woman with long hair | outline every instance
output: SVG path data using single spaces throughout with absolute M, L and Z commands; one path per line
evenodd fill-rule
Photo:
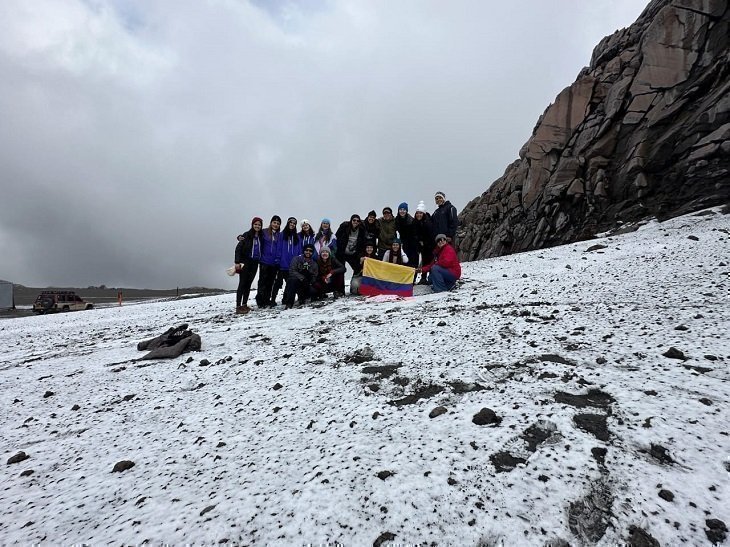
M 268 228 L 263 231 L 262 240 L 262 247 L 258 285 L 256 299 L 257 304 L 259 308 L 272 307 L 272 292 L 278 269 L 281 237 L 280 233 L 281 219 L 278 215 L 274 215 L 271 220 Z
M 327 246 L 332 254 L 336 253 L 337 245 L 336 237 L 331 228 L 331 223 L 329 218 L 324 218 L 321 222 L 319 230 L 316 235 L 314 244 L 316 253 L 319 255 L 321 248 Z
M 252 220 L 250 229 L 238 238 L 238 243 L 235 250 L 235 260 L 236 270 L 239 275 L 239 281 L 237 290 L 236 311 L 237 314 L 243 314 L 248 313 L 251 309 L 247 306 L 251 285 L 257 272 L 261 256 L 262 244 L 261 236 L 262 224 L 262 219 L 255 216 Z

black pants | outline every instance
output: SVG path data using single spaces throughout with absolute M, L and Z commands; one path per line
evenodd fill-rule
M 256 261 L 251 260 L 243 262 L 243 267 L 239 275 L 239 281 L 237 291 L 237 297 L 236 306 L 246 306 L 250 293 L 250 289 L 253 281 L 256 275 L 259 263 Z
M 297 297 L 300 304 L 304 304 L 308 298 L 312 297 L 312 292 L 311 281 L 308 279 L 301 280 L 294 277 L 290 276 L 287 281 L 286 287 L 284 291 L 282 302 L 286 306 L 293 306 L 294 304 L 295 297 Z
M 342 256 L 342 261 L 348 265 L 349 265 L 352 270 L 353 274 L 359 271 L 361 268 L 359 255 L 356 252 L 355 254 Z
M 318 279 L 313 285 L 313 289 L 317 296 L 323 296 L 330 292 L 344 294 L 344 274 L 340 273 L 331 276 L 329 284 L 320 279 Z
M 271 305 L 271 296 L 274 283 L 279 269 L 278 265 L 269 265 L 261 263 L 260 268 L 256 300 L 258 307 L 266 307 Z
M 280 289 L 282 288 L 285 281 L 288 283 L 289 270 L 279 270 L 276 276 L 273 286 L 270 302 L 274 303 L 278 295 Z

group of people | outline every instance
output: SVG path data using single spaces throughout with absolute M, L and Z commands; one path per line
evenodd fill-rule
M 421 273 L 420 284 L 431 284 L 434 293 L 452 289 L 461 275 L 461 268 L 454 246 L 458 222 L 456 208 L 447 200 L 444 192 L 437 192 L 434 198 L 436 206 L 433 214 L 429 214 L 423 201 L 419 203 L 414 214 L 410 215 L 408 203 L 399 204 L 395 217 L 390 207 L 384 207 L 380 219 L 374 210 L 369 212 L 364 221 L 355 213 L 333 232 L 330 219 L 322 218 L 318 231 L 314 231 L 309 220 L 303 219 L 299 231 L 297 218 L 289 217 L 283 227 L 281 217 L 274 215 L 264 230 L 262 218 L 254 216 L 249 230 L 239 236 L 235 252 L 235 270 L 239 277 L 235 313 L 244 314 L 249 312 L 248 302 L 251 286 L 257 273 L 259 277 L 256 299 L 258 308 L 276 307 L 279 291 L 284 288 L 282 303 L 288 310 L 297 302 L 302 306 L 309 298 L 318 299 L 330 293 L 336 298 L 344 296 L 346 266 L 350 267 L 354 278 L 361 276 L 366 258 L 414 267 L 414 284 Z

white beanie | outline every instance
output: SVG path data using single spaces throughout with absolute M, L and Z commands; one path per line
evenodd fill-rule
M 416 209 L 416 212 L 426 212 L 426 207 L 424 203 L 425 202 L 421 200 L 421 202 L 420 200 Z

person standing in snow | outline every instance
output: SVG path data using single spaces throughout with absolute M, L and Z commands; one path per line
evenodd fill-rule
M 282 301 L 286 309 L 292 309 L 296 295 L 299 306 L 304 305 L 313 292 L 312 285 L 313 281 L 317 279 L 318 275 L 318 266 L 317 261 L 313 258 L 314 250 L 314 245 L 310 243 L 303 246 L 302 254 L 293 258 L 290 263 L 289 274 L 286 287 Z
M 393 240 L 396 236 L 396 222 L 390 207 L 384 207 L 382 212 L 383 216 L 378 221 L 379 226 L 378 239 L 378 254 L 381 258 L 390 247 Z
M 424 202 L 420 201 L 414 214 L 413 226 L 416 239 L 416 245 L 421 258 L 420 262 L 422 266 L 429 264 L 432 260 L 433 243 L 434 239 L 432 233 L 431 218 L 426 209 Z M 422 274 L 419 284 L 426 284 L 428 283 L 426 274 Z M 413 265 L 417 266 L 417 257 L 414 257 Z
M 292 259 L 302 254 L 302 244 L 296 229 L 297 227 L 297 218 L 291 217 L 287 220 L 287 224 L 281 234 L 280 251 L 279 270 L 273 287 L 272 298 L 272 304 L 276 306 L 276 298 L 285 280 L 288 284 L 289 266 Z
M 461 278 L 461 267 L 456 252 L 447 239 L 446 234 L 437 234 L 436 239 L 436 247 L 433 252 L 434 258 L 432 263 L 425 266 L 420 270 L 424 273 L 430 273 L 433 292 L 441 292 L 451 290 L 456 285 L 456 281 Z
M 447 201 L 444 193 L 439 191 L 435 195 L 435 201 L 437 208 L 431 216 L 432 230 L 435 242 L 436 235 L 441 234 L 446 235 L 448 244 L 455 245 L 456 232 L 458 228 L 458 217 L 456 208 L 452 205 L 450 201 Z
M 318 275 L 313 285 L 313 289 L 319 298 L 324 297 L 327 293 L 332 292 L 335 298 L 344 296 L 344 280 L 345 266 L 336 259 L 332 254 L 328 246 L 323 246 L 319 252 L 319 257 L 317 261 L 318 271 Z
M 365 229 L 367 233 L 367 237 L 372 238 L 377 248 L 377 239 L 379 235 L 380 228 L 379 224 L 375 210 L 371 210 L 367 215 L 365 222 L 363 224 Z
M 262 244 L 261 239 L 261 233 L 263 221 L 258 217 L 253 217 L 250 230 L 238 237 L 238 242 L 235 251 L 235 261 L 236 270 L 239 275 L 239 281 L 237 290 L 236 311 L 237 314 L 243 314 L 248 313 L 251 309 L 247 306 L 251 285 L 257 272 L 261 255 Z
M 333 252 L 336 251 L 337 245 L 336 236 L 331 229 L 331 222 L 329 218 L 323 218 L 321 222 L 319 230 L 316 235 L 314 244 L 316 253 L 319 254 L 322 248 L 326 246 Z
M 275 305 L 272 300 L 272 291 L 279 267 L 280 251 L 280 244 L 281 238 L 280 233 L 281 219 L 278 215 L 274 215 L 270 221 L 270 225 L 267 229 L 263 231 L 262 242 L 262 250 L 260 264 L 259 278 L 256 299 L 257 304 L 259 308 L 273 307 Z
M 418 258 L 416 235 L 413 223 L 413 218 L 408 211 L 408 204 L 405 201 L 398 206 L 398 213 L 396 217 L 396 228 L 401 242 L 401 246 L 405 254 L 413 260 Z
M 360 215 L 352 214 L 349 222 L 343 221 L 336 232 L 336 238 L 338 245 L 335 254 L 339 261 L 350 266 L 354 273 L 358 270 L 360 262 L 359 259 L 364 250 L 365 236 L 365 230 L 361 225 Z

